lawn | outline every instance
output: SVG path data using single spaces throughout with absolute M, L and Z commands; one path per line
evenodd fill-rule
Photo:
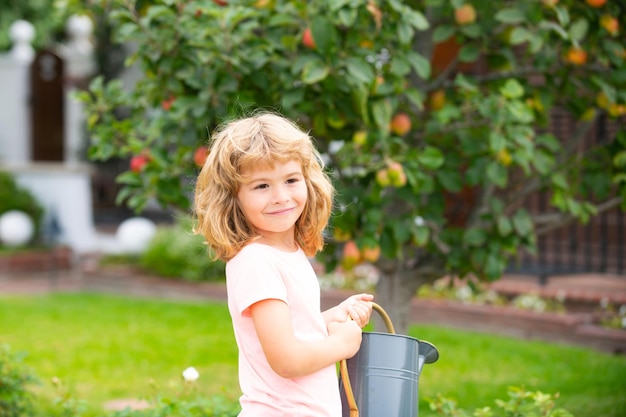
M 38 398 L 52 400 L 65 389 L 97 410 L 108 400 L 149 397 L 155 393 L 177 395 L 183 389 L 182 370 L 192 365 L 201 373 L 194 389 L 207 396 L 218 394 L 235 402 L 238 395 L 236 368 L 237 354 L 225 303 L 159 300 L 83 293 L 34 296 L 5 296 L 0 298 L 0 344 L 9 344 L 13 351 L 27 352 L 26 363 L 43 382 L 35 388 Z M 432 417 L 426 399 L 440 394 L 457 400 L 459 408 L 468 410 L 494 404 L 495 399 L 505 399 L 508 386 L 524 386 L 527 390 L 561 394 L 557 403 L 579 417 L 594 416 L 623 417 L 626 413 L 626 358 L 579 348 L 427 326 L 412 326 L 410 335 L 434 343 L 440 352 L 440 361 L 425 366 L 420 377 L 420 417 Z M 60 384 L 51 383 L 56 376 Z

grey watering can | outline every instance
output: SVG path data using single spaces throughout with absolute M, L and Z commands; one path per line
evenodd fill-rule
M 396 334 L 392 323 L 386 312 L 377 304 L 373 302 L 373 308 L 382 318 L 387 328 L 388 333 L 374 332 L 363 332 L 361 346 L 356 355 L 340 363 L 340 387 L 342 399 L 342 417 L 418 417 L 418 384 L 423 365 L 437 361 L 440 353 L 431 343 L 408 336 Z

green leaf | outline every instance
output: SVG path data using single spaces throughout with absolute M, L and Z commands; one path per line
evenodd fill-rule
M 471 80 L 463 74 L 459 73 L 455 78 L 454 81 L 454 85 L 466 91 L 473 92 L 479 91 L 478 90 L 478 86 Z
M 619 173 L 613 177 L 612 182 L 613 183 L 615 184 L 626 183 L 626 173 Z
M 507 103 L 506 108 L 511 115 L 518 121 L 522 123 L 529 123 L 533 122 L 535 118 L 533 112 L 528 105 L 521 101 L 516 100 L 511 102 Z
M 366 126 L 369 126 L 371 122 L 370 121 L 369 114 L 367 106 L 368 102 L 368 90 L 366 86 L 358 85 L 352 89 L 352 101 L 355 111 L 363 120 Z
M 405 91 L 405 95 L 410 102 L 414 105 L 420 110 L 424 110 L 424 105 L 425 97 L 423 93 L 419 90 L 415 88 L 409 88 L 409 89 Z
M 117 176 L 116 178 L 116 182 L 123 184 L 129 185 L 140 186 L 142 183 L 141 178 L 138 174 L 131 171 L 125 171 Z
M 411 71 L 410 63 L 405 58 L 405 57 L 401 55 L 391 59 L 390 72 L 395 76 L 399 77 L 403 77 L 407 75 Z
M 430 229 L 425 226 L 416 226 L 413 232 L 413 238 L 414 244 L 418 247 L 423 247 L 429 242 L 430 238 Z
M 613 164 L 617 167 L 625 167 L 626 165 L 626 151 L 619 151 L 613 158 Z
M 459 28 L 460 32 L 464 34 L 466 36 L 471 39 L 475 39 L 479 37 L 482 33 L 482 26 L 479 25 L 475 23 L 471 24 L 462 26 Z
M 397 33 L 398 39 L 401 44 L 406 45 L 410 44 L 414 33 L 413 27 L 407 23 L 400 21 L 397 26 Z
M 554 187 L 564 190 L 568 189 L 569 187 L 568 183 L 565 177 L 562 173 L 556 173 L 551 176 L 551 182 Z
M 568 32 L 563 29 L 563 27 L 562 27 L 557 24 L 553 22 L 544 21 L 540 21 L 539 28 L 556 32 L 563 40 L 568 40 L 569 38 Z
M 492 253 L 489 253 L 486 261 L 484 270 L 487 278 L 491 281 L 499 279 L 502 275 L 506 266 L 506 263 L 504 259 L 496 254 Z
M 554 167 L 555 162 L 555 158 L 550 154 L 544 151 L 540 151 L 534 153 L 533 163 L 537 170 L 540 174 L 545 175 L 549 173 Z
M 522 208 L 516 211 L 512 218 L 513 226 L 514 229 L 517 234 L 524 237 L 532 234 L 533 230 L 533 223 L 532 219 L 527 210 Z
M 502 188 L 506 187 L 508 181 L 508 177 L 507 172 L 505 167 L 498 162 L 492 161 L 487 165 L 486 172 L 487 179 L 499 187 Z
M 378 128 L 382 132 L 387 132 L 392 118 L 392 107 L 390 101 L 387 99 L 380 99 L 382 100 L 377 100 L 372 103 L 372 112 L 374 121 Z
M 381 252 L 385 258 L 394 259 L 397 254 L 397 245 L 392 231 L 389 227 L 385 227 L 382 232 L 380 241 L 381 247 Z
M 455 34 L 456 30 L 455 26 L 449 25 L 441 25 L 436 28 L 433 33 L 433 42 L 436 43 L 444 42 L 450 38 Z
M 319 51 L 325 54 L 329 52 L 330 48 L 337 44 L 337 37 L 336 30 L 331 21 L 322 15 L 318 14 L 313 19 L 311 23 L 311 32 L 316 45 Z
M 328 68 L 321 59 L 316 58 L 308 61 L 304 66 L 302 72 L 302 81 L 306 84 L 313 84 L 319 82 L 323 80 L 328 76 L 329 72 Z
M 360 82 L 364 84 L 369 84 L 374 80 L 375 76 L 374 72 L 370 64 L 365 61 L 365 60 L 358 57 L 349 57 L 346 61 L 347 70 L 350 75 L 355 79 Z
M 529 39 L 531 35 L 529 31 L 526 29 L 522 27 L 516 27 L 511 31 L 509 39 L 510 44 L 514 45 L 518 45 L 524 43 Z
M 462 189 L 463 183 L 461 176 L 458 172 L 450 171 L 440 170 L 436 172 L 436 176 L 438 180 L 446 190 L 453 192 L 457 192 Z
M 437 169 L 443 165 L 444 161 L 444 156 L 442 152 L 438 149 L 431 146 L 427 146 L 422 152 L 418 153 L 417 158 L 418 162 L 426 169 Z
M 430 28 L 430 24 L 425 16 L 420 11 L 407 7 L 404 11 L 403 16 L 403 20 L 404 20 L 420 31 L 424 31 Z
M 559 23 L 561 26 L 565 26 L 569 25 L 570 19 L 568 8 L 564 6 L 558 5 L 554 7 L 554 11 L 556 12 Z
M 522 23 L 526 21 L 526 17 L 524 13 L 520 10 L 516 8 L 507 8 L 499 11 L 495 14 L 495 19 L 503 23 L 512 24 Z
M 587 20 L 583 18 L 579 18 L 569 27 L 569 35 L 572 40 L 576 42 L 582 41 L 586 36 L 589 28 L 589 24 Z
M 430 61 L 423 56 L 417 52 L 413 51 L 409 51 L 407 55 L 408 60 L 415 71 L 422 79 L 426 80 L 430 77 L 431 73 L 431 66 Z
M 349 27 L 353 26 L 356 20 L 358 15 L 357 10 L 352 8 L 348 9 L 343 9 L 339 10 L 338 15 L 338 19 L 340 23 L 344 26 Z M 335 4 L 332 1 L 331 4 Z
M 304 89 L 294 89 L 296 90 L 286 91 L 282 98 L 282 108 L 290 108 L 296 104 L 302 101 L 304 97 Z
M 472 227 L 465 230 L 463 237 L 463 244 L 466 246 L 475 247 L 479 247 L 485 244 L 487 237 L 485 230 L 476 227 Z
M 459 62 L 474 62 L 479 58 L 480 54 L 480 49 L 473 45 L 466 45 L 461 48 L 458 55 Z
M 552 134 L 547 133 L 545 134 L 541 134 L 536 137 L 536 143 L 541 145 L 545 147 L 554 153 L 560 151 L 561 145 L 558 139 Z
M 497 217 L 497 227 L 499 235 L 504 237 L 509 235 L 512 231 L 513 229 L 512 224 L 510 219 L 503 215 Z
M 506 138 L 500 133 L 498 131 L 492 130 L 489 134 L 489 147 L 492 152 L 497 152 L 505 148 L 506 144 Z
M 506 97 L 510 99 L 514 99 L 522 97 L 524 94 L 524 88 L 520 82 L 516 79 L 507 79 L 504 85 L 499 88 L 500 93 Z

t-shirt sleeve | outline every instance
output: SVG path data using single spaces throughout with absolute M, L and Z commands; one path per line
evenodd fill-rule
M 279 266 L 272 254 L 264 251 L 257 244 L 244 248 L 245 253 L 239 254 L 244 256 L 238 256 L 232 259 L 226 266 L 226 273 L 228 288 L 228 296 L 238 313 L 244 315 L 248 315 L 248 308 L 256 302 L 268 299 L 278 299 L 287 303 L 287 291 L 281 275 Z

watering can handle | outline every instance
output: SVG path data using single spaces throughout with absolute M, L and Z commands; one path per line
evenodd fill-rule
M 350 417 L 359 417 L 359 412 L 349 378 L 346 359 L 340 361 L 340 373 L 346 396 L 350 411 Z M 381 317 L 386 326 L 389 333 L 395 334 L 395 330 L 390 318 L 384 309 L 376 303 L 372 302 L 372 307 Z

